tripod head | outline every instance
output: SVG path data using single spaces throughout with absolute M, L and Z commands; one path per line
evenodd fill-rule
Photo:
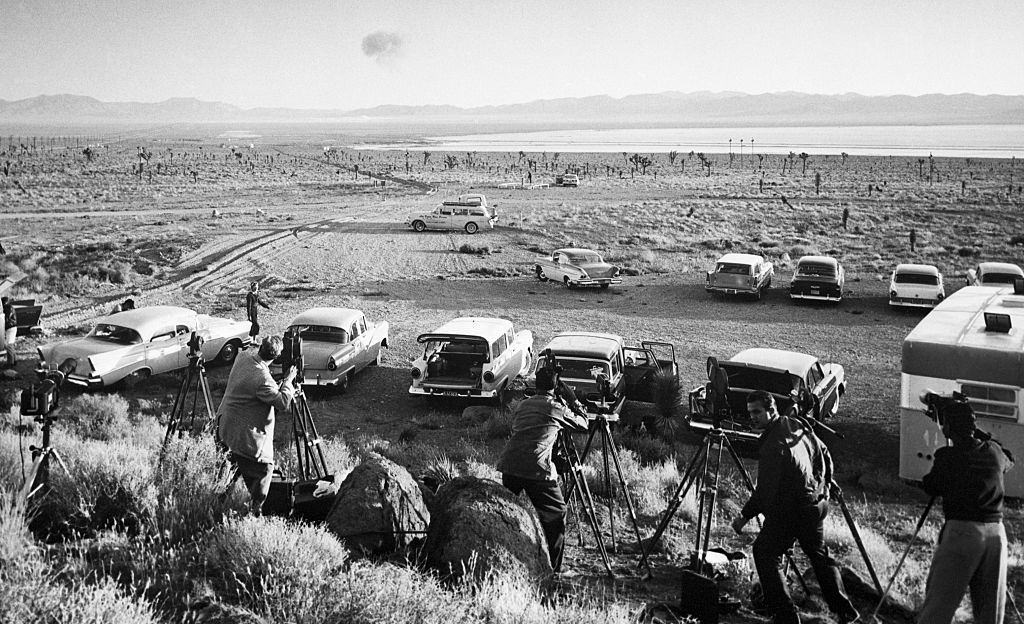
M 189 348 L 188 356 L 190 363 L 201 363 L 203 360 L 203 356 L 201 348 L 205 341 L 205 339 L 198 332 L 193 331 L 187 344 Z
M 34 417 L 36 421 L 48 426 L 56 417 L 51 414 L 59 406 L 60 394 L 61 389 L 68 375 L 72 374 L 77 366 L 77 361 L 73 358 L 67 358 L 59 366 L 57 370 L 48 372 L 40 385 L 30 385 L 28 389 L 23 390 L 21 400 L 21 415 Z

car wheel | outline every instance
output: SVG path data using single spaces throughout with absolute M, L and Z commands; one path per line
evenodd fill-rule
M 375 359 L 369 364 L 372 366 L 378 366 L 382 363 L 382 359 L 383 347 L 379 345 Z
M 413 230 L 417 232 L 421 232 L 425 231 L 426 227 L 425 223 L 423 221 L 417 220 L 412 223 Z
M 225 344 L 217 355 L 216 360 L 217 363 L 223 365 L 231 365 L 237 357 L 238 351 L 238 344 L 232 341 Z
M 346 372 L 339 376 L 336 382 L 335 387 L 335 391 L 338 393 L 343 393 L 347 391 L 349 385 L 350 377 L 350 373 Z
M 563 279 L 564 286 L 565 285 L 568 289 L 572 289 L 575 287 L 574 286 L 570 280 L 566 275 Z
M 123 383 L 124 387 L 128 389 L 133 389 L 150 377 L 151 372 L 147 369 L 140 369 L 133 372 L 124 378 Z
M 548 278 L 544 275 L 542 267 L 539 265 L 535 265 L 535 273 L 538 280 L 542 282 L 548 281 Z
M 465 231 L 469 234 L 474 234 L 478 231 L 479 227 L 475 222 L 468 222 L 465 226 Z
M 754 294 L 754 300 L 756 301 L 760 301 L 762 297 L 762 293 L 761 289 L 757 289 Z

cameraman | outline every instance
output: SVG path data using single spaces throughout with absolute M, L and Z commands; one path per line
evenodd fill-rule
M 836 561 L 830 557 L 824 538 L 823 522 L 828 512 L 828 496 L 832 481 L 832 461 L 827 448 L 801 419 L 789 416 L 780 416 L 773 395 L 763 391 L 754 391 L 747 396 L 747 410 L 754 424 L 763 430 L 760 440 L 757 486 L 739 515 L 732 523 L 732 528 L 739 534 L 748 522 L 759 514 L 764 516 L 763 526 L 753 545 L 753 556 L 761 585 L 766 609 L 772 614 L 774 624 L 798 624 L 799 618 L 779 568 L 783 554 L 797 541 L 811 563 L 826 602 L 842 624 L 857 620 L 859 615 L 846 593 Z
M 556 573 L 560 570 L 564 544 L 566 505 L 558 481 L 558 473 L 551 456 L 562 428 L 586 432 L 588 425 L 587 419 L 570 411 L 556 394 L 557 375 L 548 368 L 538 368 L 536 375 L 536 394 L 522 401 L 515 410 L 511 437 L 507 443 L 497 464 L 497 468 L 502 474 L 502 483 L 515 494 L 525 491 L 537 512 L 545 535 L 552 567 Z M 576 402 L 570 388 L 561 385 L 560 391 L 568 394 L 564 400 Z
M 970 589 L 974 622 L 978 624 L 999 624 L 1003 621 L 1006 592 L 1007 564 L 1007 540 L 1002 518 L 1005 474 L 1014 464 L 995 440 L 982 440 L 975 437 L 975 414 L 967 403 L 957 401 L 947 406 L 941 419 L 943 434 L 952 441 L 952 447 L 938 448 L 931 471 L 923 477 L 922 486 L 930 495 L 943 497 L 943 511 L 946 521 L 940 533 L 927 582 L 925 598 L 917 621 L 930 624 L 951 622 L 966 590 Z
M 234 479 L 242 478 L 251 495 L 250 507 L 253 514 L 258 516 L 269 491 L 272 475 L 275 410 L 287 410 L 295 394 L 292 382 L 296 374 L 294 367 L 289 368 L 279 387 L 271 375 L 269 364 L 283 353 L 283 342 L 279 336 L 265 337 L 257 352 L 247 351 L 239 353 L 230 373 L 222 402 L 218 411 L 218 438 L 228 448 L 235 473 Z

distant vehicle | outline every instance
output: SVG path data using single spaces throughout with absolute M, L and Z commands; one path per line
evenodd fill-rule
M 304 367 L 304 385 L 332 386 L 339 390 L 346 389 L 352 376 L 366 367 L 381 364 L 382 349 L 388 347 L 389 324 L 385 321 L 375 322 L 367 321 L 362 311 L 353 309 L 324 307 L 310 309 L 298 315 L 289 323 L 289 327 L 298 329 L 301 338 Z
M 653 401 L 653 389 L 656 376 L 659 372 L 676 376 L 678 369 L 674 344 L 662 342 L 645 341 L 638 347 L 627 346 L 623 338 L 613 334 L 586 332 L 563 332 L 556 335 L 540 353 L 550 350 L 557 364 L 562 367 L 561 379 L 575 390 L 578 399 L 609 404 L 610 412 L 619 413 L 626 399 L 648 402 Z M 608 382 L 604 393 L 598 382 L 599 376 Z
M 598 286 L 604 290 L 612 284 L 619 284 L 622 280 L 618 276 L 620 271 L 619 267 L 606 263 L 600 254 L 590 249 L 576 248 L 555 249 L 550 256 L 540 256 L 535 259 L 535 276 L 542 281 L 552 280 L 562 282 L 569 288 L 585 286 Z
M 790 299 L 801 299 L 827 301 L 838 303 L 842 300 L 845 281 L 845 271 L 841 264 L 835 259 L 830 257 L 809 255 L 801 257 L 796 265 L 790 287 Z
M 933 307 L 945 298 L 945 293 L 942 275 L 936 266 L 923 264 L 898 264 L 891 276 L 890 282 L 889 305 L 907 307 Z
M 193 310 L 171 306 L 152 306 L 121 312 L 101 318 L 87 336 L 38 347 L 39 364 L 36 372 L 42 375 L 57 368 L 69 357 L 77 362 L 75 371 L 67 377 L 67 382 L 91 389 L 107 387 L 122 381 L 132 385 L 153 375 L 178 370 L 188 366 L 189 341 L 193 331 L 204 339 L 201 351 L 207 362 L 231 364 L 240 350 L 250 345 L 249 331 L 251 323 L 198 314 Z
M 579 176 L 577 174 L 569 173 L 557 175 L 554 183 L 558 186 L 567 187 L 578 187 L 580 182 Z
M 514 379 L 528 374 L 533 364 L 533 334 L 528 330 L 515 331 L 510 321 L 498 318 L 463 317 L 452 320 L 433 331 L 419 336 L 417 340 L 423 347 L 423 353 L 413 363 L 411 371 L 412 382 L 408 392 L 415 395 L 493 398 L 502 403 L 506 391 Z
M 714 269 L 706 273 L 705 291 L 726 294 L 752 294 L 756 299 L 760 299 L 763 291 L 770 287 L 774 273 L 773 263 L 769 262 L 762 256 L 753 254 L 730 253 L 724 255 L 717 261 Z
M 406 222 L 412 229 L 418 232 L 422 232 L 428 229 L 443 230 L 463 230 L 471 235 L 482 229 L 493 229 L 498 217 L 495 209 L 487 204 L 486 197 L 482 194 L 466 194 L 460 196 L 455 200 L 445 201 L 431 212 L 417 214 L 409 217 Z
M 756 390 L 766 391 L 775 397 L 780 413 L 785 414 L 793 405 L 795 396 L 809 392 L 817 406 L 815 411 L 822 420 L 837 415 L 841 397 L 845 394 L 846 384 L 844 368 L 836 363 L 821 364 L 816 357 L 798 352 L 764 348 L 751 348 L 738 353 L 728 360 L 717 363 L 728 376 L 728 391 L 726 413 L 722 415 L 722 428 L 750 433 L 753 428 L 746 406 L 747 395 Z M 714 417 L 708 404 L 707 386 L 699 386 L 689 393 L 690 427 L 705 430 L 713 427 Z
M 948 444 L 939 426 L 924 414 L 925 406 L 919 399 L 925 391 L 948 395 L 954 391 L 963 393 L 974 411 L 980 428 L 990 433 L 1019 458 L 1024 456 L 1024 368 L 1021 361 L 1024 350 L 1024 287 L 1017 293 L 1014 287 L 968 287 L 960 289 L 935 306 L 905 338 L 902 348 L 901 389 L 899 394 L 900 418 L 900 478 L 918 481 L 931 470 L 935 450 Z M 1006 496 L 1024 497 L 1024 465 L 1019 461 L 1005 476 Z
M 1024 279 L 1024 271 L 1017 264 L 996 262 L 981 262 L 974 268 L 967 271 L 967 286 L 978 286 L 1001 287 L 1013 284 L 1016 279 Z

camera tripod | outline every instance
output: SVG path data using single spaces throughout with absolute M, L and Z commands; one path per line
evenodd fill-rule
M 215 417 L 215 411 L 209 385 L 207 379 L 202 351 L 194 350 L 188 354 L 189 362 L 184 378 L 176 396 L 167 426 L 164 441 L 164 447 L 169 443 L 176 431 L 179 438 L 183 436 L 185 432 L 195 433 L 195 427 L 198 410 L 198 402 L 201 394 L 208 419 L 204 428 L 212 428 Z M 190 394 L 191 396 L 191 409 L 186 413 Z M 184 422 L 188 418 L 187 424 Z
M 62 387 L 68 375 L 72 374 L 76 368 L 76 361 L 72 358 L 67 358 L 59 366 L 57 370 L 48 372 L 44 381 L 37 386 L 33 385 L 22 391 L 20 415 L 25 416 L 33 416 L 36 422 L 42 423 L 42 446 L 29 446 L 33 459 L 32 468 L 21 489 L 18 500 L 22 505 L 27 504 L 30 498 L 38 493 L 44 494 L 49 491 L 49 461 L 52 457 L 70 478 L 71 473 L 59 453 L 51 444 L 51 433 L 52 425 L 56 418 L 53 413 L 59 406 Z
M 305 480 L 318 479 L 329 475 L 321 445 L 321 441 L 304 392 L 302 388 L 301 372 L 295 381 L 295 392 L 291 405 L 293 436 L 296 448 L 298 480 Z
M 35 419 L 42 424 L 42 446 L 31 445 L 29 448 L 33 456 L 32 468 L 18 496 L 20 503 L 24 505 L 36 494 L 45 495 L 49 490 L 49 460 L 53 458 L 70 478 L 71 473 L 63 459 L 56 449 L 51 444 L 51 427 L 55 418 L 47 414 Z
M 562 477 L 562 489 L 567 492 L 566 500 L 569 510 L 573 510 L 576 503 L 581 508 L 593 532 L 596 544 L 602 559 L 603 564 L 609 576 L 614 577 L 607 551 L 601 534 L 596 508 L 590 488 L 583 473 L 583 466 L 581 458 L 574 442 L 568 432 L 562 430 L 556 440 L 556 446 L 561 456 L 567 459 L 569 465 Z M 580 531 L 580 541 L 582 544 L 582 531 Z

